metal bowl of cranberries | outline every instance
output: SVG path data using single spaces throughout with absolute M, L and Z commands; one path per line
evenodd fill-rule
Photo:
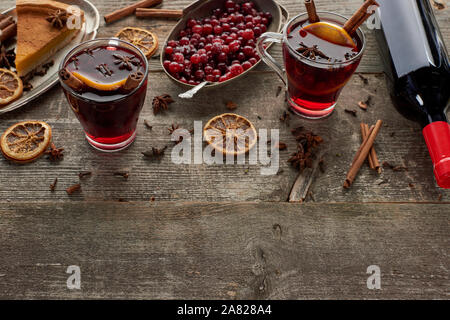
M 184 15 L 170 33 L 164 45 L 161 55 L 161 63 L 168 77 L 185 88 L 217 87 L 242 77 L 259 64 L 260 59 L 256 51 L 256 41 L 263 32 L 280 32 L 284 24 L 288 19 L 288 11 L 272 0 L 198 0 L 184 10 Z

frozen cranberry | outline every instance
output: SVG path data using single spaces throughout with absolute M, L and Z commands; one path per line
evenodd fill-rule
M 245 24 L 245 28 L 248 29 L 253 29 L 254 27 L 254 26 L 253 22 L 248 22 Z
M 239 51 L 240 47 L 240 42 L 237 40 L 232 41 L 229 45 L 229 47 L 231 52 L 235 52 Z
M 190 28 L 195 27 L 193 26 L 197 25 L 197 21 L 194 19 L 189 19 L 187 22 L 187 26 Z
M 190 59 L 190 60 L 193 64 L 197 64 L 200 63 L 200 55 L 198 54 L 193 54 Z
M 184 46 L 184 45 L 188 45 L 189 43 L 189 38 L 187 37 L 182 37 L 179 42 L 180 44 Z
M 200 34 L 202 34 L 203 30 L 203 27 L 202 26 L 197 24 L 198 25 L 193 26 L 192 28 L 192 32 Z
M 208 61 L 208 56 L 205 54 L 201 54 L 200 57 L 200 62 L 203 63 L 207 63 Z
M 200 49 L 196 52 L 200 55 L 208 53 L 207 52 L 207 50 L 203 49 Z
M 169 66 L 169 71 L 171 74 L 175 74 L 181 71 L 182 69 L 182 68 L 179 63 L 175 62 L 171 62 Z
M 182 32 L 181 30 L 179 34 L 180 38 L 187 36 L 187 34 L 186 30 L 182 30 Z
M 223 30 L 223 29 L 224 28 L 219 25 L 218 25 L 214 27 L 214 32 L 217 36 L 218 35 L 222 34 Z
M 253 29 L 254 35 L 255 37 L 259 37 L 262 33 L 262 30 L 258 27 L 254 27 Z
M 206 45 L 205 45 L 204 49 L 208 52 L 210 52 L 211 51 L 213 46 L 211 45 L 213 44 L 208 44 Z
M 249 57 L 253 57 L 254 55 L 254 49 L 250 46 L 246 45 L 248 46 L 245 46 L 242 50 L 245 55 L 245 56 Z
M 211 25 L 214 27 L 221 24 L 220 23 L 216 18 L 211 20 Z
M 217 56 L 217 60 L 220 62 L 226 62 L 228 58 L 227 54 L 223 52 L 222 52 Z
M 170 60 L 165 60 L 163 63 L 163 67 L 167 70 L 169 70 L 169 66 L 171 62 Z
M 253 49 L 256 45 L 256 43 L 254 39 L 249 39 L 251 40 L 247 40 L 246 44 L 247 46 L 251 46 Z
M 224 63 L 218 63 L 217 67 L 222 73 L 226 73 L 228 70 L 228 66 Z
M 221 26 L 223 32 L 230 32 L 231 28 L 230 24 L 226 23 L 223 23 Z M 218 27 L 220 26 L 215 26 Z
M 203 70 L 197 70 L 195 73 L 195 78 L 198 80 L 203 80 L 205 76 L 205 74 Z
M 230 27 L 230 32 L 233 33 L 239 32 L 237 31 L 240 30 L 236 27 L 232 27 L 231 29 Z
M 173 53 L 173 47 L 168 46 L 165 48 L 165 52 L 168 56 L 169 55 Z
M 235 15 L 236 17 L 236 23 L 242 23 L 244 20 L 244 15 L 243 15 L 239 13 Z
M 205 74 L 210 75 L 208 74 L 212 74 L 213 68 L 213 67 L 208 65 L 204 67 L 204 70 Z
M 254 57 L 253 57 L 248 60 L 252 65 L 255 65 L 257 63 L 257 59 Z
M 246 27 L 244 23 L 240 23 L 237 25 L 237 29 L 240 30 L 244 30 Z
M 228 9 L 229 8 L 234 8 L 235 6 L 235 2 L 231 0 L 227 0 L 225 3 L 225 7 Z
M 253 17 L 252 15 L 248 15 L 244 17 L 244 21 L 245 23 L 252 22 L 253 22 Z
M 267 29 L 266 25 L 262 24 L 261 23 L 258 27 L 260 28 L 262 33 L 266 32 L 267 30 Z
M 183 63 L 184 61 L 184 55 L 181 53 L 175 53 L 173 56 L 173 61 L 177 62 L 178 63 Z
M 213 31 L 213 26 L 210 24 L 204 24 L 203 27 L 203 33 L 204 35 L 208 35 L 212 33 Z
M 222 50 L 222 44 L 218 42 L 214 42 L 213 45 L 212 52 L 215 54 L 219 54 Z
M 201 49 L 205 47 L 205 43 L 201 42 L 199 42 L 197 46 L 198 49 Z
M 228 80 L 227 76 L 225 75 L 224 75 L 219 78 L 219 82 L 223 82 Z
M 213 75 L 216 76 L 221 76 L 221 74 L 222 74 L 220 70 L 216 69 L 215 68 L 212 72 Z
M 237 55 L 237 59 L 240 61 L 244 61 L 246 59 L 246 55 L 242 52 L 239 52 Z
M 252 66 L 252 65 L 249 61 L 245 61 L 242 65 L 243 69 L 246 70 L 250 69 Z
M 168 40 L 168 46 L 172 47 L 173 48 L 177 46 L 178 46 L 178 42 L 174 40 L 170 40 L 169 42 Z
M 206 81 L 213 82 L 215 81 L 215 76 L 211 74 L 207 74 L 209 75 L 205 75 L 207 76 L 205 77 Z
M 263 17 L 261 21 L 261 22 L 263 25 L 267 25 L 268 23 L 268 19 L 265 17 Z
M 211 34 L 207 36 L 206 39 L 208 43 L 212 43 L 215 38 L 215 36 Z
M 188 84 L 192 85 L 196 85 L 196 81 L 191 79 L 191 80 L 188 81 Z
M 231 65 L 238 64 L 240 64 L 240 61 L 238 60 L 233 60 Z
M 230 49 L 228 45 L 223 45 L 222 48 L 222 52 L 225 52 L 223 53 L 228 54 L 230 51 Z

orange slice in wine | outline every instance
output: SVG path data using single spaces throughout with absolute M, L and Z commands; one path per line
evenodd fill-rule
M 158 38 L 155 34 L 147 30 L 139 28 L 131 27 L 126 27 L 118 32 L 115 36 L 120 39 L 127 41 L 131 43 L 137 47 L 144 53 L 147 58 L 150 58 L 156 51 L 159 45 Z
M 327 22 L 317 22 L 308 25 L 303 28 L 306 31 L 320 38 L 329 42 L 344 46 L 355 48 L 357 47 L 355 43 L 349 34 L 341 27 L 337 25 Z
M 90 87 L 101 91 L 113 91 L 117 90 L 122 87 L 125 83 L 127 79 L 125 79 L 112 83 L 100 83 L 90 79 L 87 77 L 77 72 L 72 72 L 74 76 Z
M 17 99 L 22 95 L 23 91 L 23 84 L 21 78 L 17 74 L 6 69 L 0 69 L 0 107 L 8 104 L 13 101 Z
M 203 131 L 205 139 L 214 149 L 225 155 L 229 154 L 236 155 L 247 153 L 250 149 L 254 147 L 257 141 L 257 133 L 253 124 L 246 118 L 236 114 L 230 113 L 226 113 L 217 116 L 208 121 L 208 122 L 205 126 Z
M 52 133 L 51 127 L 47 123 L 40 121 L 25 121 L 15 124 L 6 130 L 0 139 L 0 145 L 3 155 L 8 159 L 17 163 L 27 163 L 35 160 L 42 155 L 50 144 Z

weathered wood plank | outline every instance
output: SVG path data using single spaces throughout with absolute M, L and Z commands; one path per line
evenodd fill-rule
M 163 43 L 171 28 L 175 25 L 176 21 L 172 19 L 138 19 L 133 16 L 131 16 L 106 26 L 102 19 L 99 37 L 108 37 L 112 36 L 120 29 L 127 26 L 134 26 L 146 28 L 155 32 Z M 372 31 L 364 27 L 367 35 L 367 48 L 358 70 L 360 72 L 382 72 L 382 65 L 378 55 L 377 45 Z M 360 6 L 362 0 L 349 0 L 343 1 L 325 0 L 317 1 L 317 6 L 318 10 L 334 12 L 341 14 L 348 17 Z M 106 14 L 131 3 L 135 0 L 92 0 L 99 10 L 102 17 Z M 441 28 L 446 44 L 450 45 L 450 9 L 436 11 L 436 16 Z M 294 0 L 279 0 L 278 2 L 286 7 L 292 17 L 300 13 L 305 12 L 302 1 Z M 160 7 L 178 9 L 183 8 L 193 2 L 192 0 L 178 0 L 176 1 L 165 1 Z M 158 60 L 151 59 L 151 70 L 156 71 L 163 70 Z M 281 60 L 281 52 L 280 47 L 275 46 L 271 52 L 277 59 Z M 4 0 L 0 6 L 5 9 L 14 5 L 15 0 Z M 266 66 L 262 65 L 257 70 L 269 70 Z
M 84 203 L 75 204 L 3 204 L 0 209 L 0 257 L 0 298 L 116 298 L 259 299 L 362 298 L 397 299 L 448 298 L 450 286 L 448 249 L 449 245 L 448 205 L 368 204 L 298 204 L 250 203 L 241 204 L 211 203 L 142 203 L 114 204 L 110 202 Z M 81 290 L 68 290 L 66 285 L 68 265 L 78 265 L 81 269 Z M 372 264 L 381 268 L 381 290 L 368 290 L 366 269 Z
M 330 118 L 313 122 L 293 116 L 288 126 L 278 120 L 286 106 L 282 95 L 276 97 L 278 82 L 273 73 L 253 73 L 238 86 L 232 85 L 220 89 L 220 99 L 216 91 L 201 92 L 194 100 L 177 100 L 168 113 L 153 116 L 151 104 L 152 96 L 166 92 L 176 97 L 180 90 L 165 77 L 155 73 L 150 76 L 150 87 L 138 130 L 138 139 L 132 147 L 117 154 L 102 154 L 92 149 L 86 142 L 79 124 L 70 110 L 60 88 L 55 88 L 49 93 L 22 109 L 3 115 L 0 124 L 0 131 L 4 131 L 9 125 L 23 119 L 42 119 L 52 124 L 55 144 L 65 148 L 65 158 L 62 162 L 52 163 L 44 158 L 34 163 L 22 166 L 11 164 L 0 156 L 0 199 L 16 201 L 69 201 L 64 189 L 78 181 L 77 175 L 80 171 L 93 170 L 93 176 L 82 181 L 82 193 L 71 196 L 69 200 L 107 200 L 123 198 L 127 200 L 146 201 L 155 196 L 156 200 L 219 201 L 286 201 L 297 174 L 286 161 L 295 150 L 295 143 L 289 129 L 302 125 L 323 136 L 325 142 L 321 148 L 325 155 L 325 173 L 318 172 L 311 186 L 313 197 L 307 200 L 344 202 L 373 201 L 437 201 L 441 193 L 443 202 L 450 199 L 450 192 L 438 189 L 434 181 L 431 162 L 418 125 L 400 116 L 390 102 L 383 75 L 367 75 L 369 83 L 366 87 L 359 76 L 355 76 L 343 92 L 336 111 Z M 280 151 L 280 174 L 273 176 L 260 175 L 260 165 L 176 165 L 171 162 L 170 147 L 161 163 L 147 161 L 140 153 L 152 147 L 173 146 L 167 129 L 174 123 L 191 130 L 195 119 L 204 123 L 213 116 L 227 111 L 225 101 L 233 100 L 238 106 L 236 112 L 249 118 L 259 128 L 280 129 L 280 140 L 288 144 L 288 151 Z M 349 165 L 360 143 L 359 126 L 360 120 L 374 124 L 377 118 L 386 121 L 375 144 L 380 160 L 409 167 L 407 172 L 395 172 L 387 169 L 379 176 L 364 165 L 352 188 L 344 191 L 342 185 Z M 358 109 L 356 102 L 366 99 L 368 95 L 373 95 L 372 105 L 367 112 Z M 113 176 L 113 172 L 124 169 L 131 172 L 128 180 Z M 57 190 L 53 194 L 48 190 L 55 177 L 59 179 Z M 344 112 L 344 108 L 357 109 L 357 118 Z M 150 131 L 143 125 L 143 119 L 147 119 L 154 127 Z

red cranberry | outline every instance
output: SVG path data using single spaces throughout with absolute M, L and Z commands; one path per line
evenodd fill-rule
M 180 44 L 184 46 L 184 45 L 188 45 L 189 43 L 189 38 L 187 37 L 182 37 L 179 42 Z
M 239 51 L 240 47 L 240 42 L 237 40 L 232 41 L 229 45 L 229 47 L 231 52 L 235 52 Z
M 203 27 L 203 33 L 204 35 L 208 35 L 212 33 L 213 31 L 213 26 L 210 24 L 204 24 Z
M 222 52 L 225 52 L 223 53 L 228 54 L 230 51 L 230 49 L 228 45 L 223 45 L 222 48 Z
M 182 68 L 179 63 L 175 62 L 171 62 L 169 66 L 169 71 L 171 74 L 175 74 L 181 71 L 182 69 Z
M 219 54 L 222 50 L 222 44 L 218 42 L 214 42 L 213 45 L 212 52 L 215 54 Z
M 214 27 L 220 24 L 219 20 L 217 20 L 216 18 L 211 20 L 211 25 Z
M 171 62 L 170 60 L 166 60 L 163 62 L 163 66 L 167 71 L 169 68 L 169 66 Z
M 266 25 L 262 24 L 260 24 L 259 27 L 260 28 L 262 33 L 263 33 L 267 31 L 267 29 Z
M 205 66 L 204 70 L 205 74 L 209 75 L 212 74 L 213 68 L 212 66 L 208 65 L 206 66 Z
M 240 61 L 244 61 L 246 59 L 246 55 L 242 52 L 239 52 L 237 55 L 237 59 Z
M 214 27 L 214 32 L 217 36 L 218 35 L 222 34 L 223 30 L 223 27 L 222 27 L 218 25 Z
M 227 76 L 225 75 L 224 75 L 219 78 L 219 82 L 223 82 L 228 80 Z
M 193 26 L 197 25 L 197 21 L 194 19 L 189 19 L 187 22 L 187 26 L 190 28 L 195 27 Z
M 231 0 L 227 0 L 225 3 L 225 7 L 228 9 L 229 8 L 234 8 L 235 6 L 235 2 Z
M 207 74 L 209 75 L 206 75 L 205 79 L 207 80 L 205 81 L 214 82 L 215 82 L 215 76 L 211 74 Z
M 192 31 L 195 33 L 202 34 L 203 30 L 203 27 L 200 25 L 196 25 L 192 27 Z
M 168 46 L 172 47 L 173 48 L 178 46 L 178 42 L 174 40 L 170 40 L 169 42 L 168 40 Z
M 252 65 L 249 61 L 245 61 L 242 65 L 243 69 L 246 70 L 250 69 L 252 66 Z
M 173 55 L 173 61 L 174 61 L 178 63 L 183 63 L 184 61 L 184 55 L 181 53 L 176 53 L 174 54 Z
M 245 23 L 252 22 L 253 22 L 253 16 L 251 15 L 247 15 L 246 17 L 245 15 L 244 21 Z
M 208 52 L 210 52 L 211 51 L 213 46 L 211 45 L 213 44 L 208 44 L 206 45 L 205 45 L 204 49 Z
M 190 59 L 190 60 L 193 64 L 197 64 L 200 63 L 200 55 L 198 54 L 193 54 Z
M 169 55 L 173 53 L 173 47 L 169 46 L 168 45 L 165 49 L 165 53 L 168 55 Z
M 217 60 L 220 62 L 226 62 L 228 58 L 227 54 L 223 52 L 222 52 L 217 56 Z
M 253 22 L 248 22 L 245 24 L 245 28 L 248 29 L 253 29 L 254 27 L 254 26 Z
M 199 80 L 203 80 L 205 76 L 205 74 L 203 70 L 197 70 L 195 73 L 195 78 Z
M 255 65 L 257 63 L 257 59 L 254 57 L 253 57 L 248 60 L 252 65 Z
M 218 62 L 217 67 L 222 73 L 226 73 L 228 70 L 228 68 L 226 64 L 224 63 L 219 63 Z
M 200 58 L 201 63 L 207 63 L 208 61 L 208 56 L 206 54 L 202 54 L 201 53 Z
M 253 29 L 254 35 L 255 37 L 259 37 L 262 33 L 262 30 L 258 27 L 254 27 Z
M 246 45 L 248 46 L 245 46 L 242 50 L 245 55 L 245 56 L 249 57 L 253 57 L 254 55 L 254 49 L 250 46 Z

